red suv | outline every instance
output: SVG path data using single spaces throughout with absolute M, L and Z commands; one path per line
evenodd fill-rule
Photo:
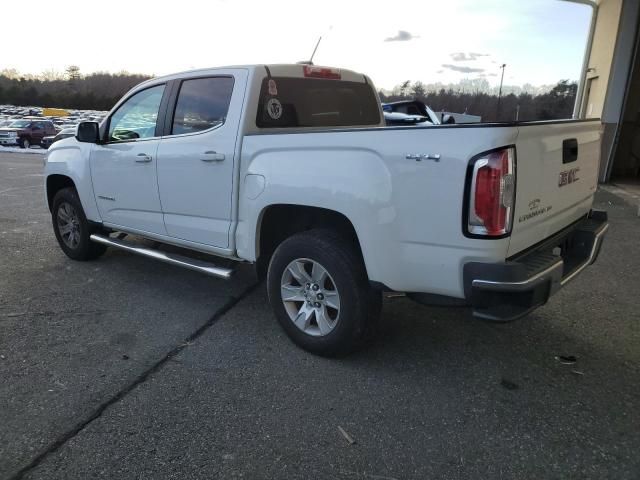
M 15 121 L 7 126 L 0 128 L 0 145 L 18 145 L 22 148 L 30 148 L 31 145 L 40 145 L 45 136 L 56 135 L 57 132 L 52 122 L 48 120 L 32 119 L 21 119 Z

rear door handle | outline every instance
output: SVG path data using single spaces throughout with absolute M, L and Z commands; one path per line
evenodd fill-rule
M 144 153 L 139 153 L 136 158 L 135 161 L 139 163 L 147 163 L 152 161 L 152 156 L 149 155 Z
M 209 162 L 219 162 L 225 160 L 225 155 L 222 153 L 218 153 L 214 151 L 206 151 L 201 158 L 202 161 Z

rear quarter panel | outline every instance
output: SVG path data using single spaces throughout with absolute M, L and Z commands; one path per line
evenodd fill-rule
M 242 147 L 239 220 L 237 234 L 238 256 L 255 261 L 259 240 L 260 219 L 264 209 L 273 204 L 290 204 L 314 206 L 333 210 L 343 214 L 352 222 L 359 239 L 369 277 L 397 291 L 428 292 L 463 298 L 462 266 L 469 261 L 504 261 L 509 239 L 481 240 L 466 238 L 462 231 L 463 196 L 468 163 L 471 157 L 485 150 L 514 143 L 517 133 L 516 127 L 480 127 L 450 126 L 418 128 L 389 128 L 285 134 L 251 135 L 245 137 Z M 441 161 L 416 161 L 405 158 L 410 153 L 441 154 Z M 257 195 L 254 178 L 260 178 L 261 186 Z

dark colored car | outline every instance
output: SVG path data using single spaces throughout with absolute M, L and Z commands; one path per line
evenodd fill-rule
M 73 127 L 71 128 L 66 128 L 59 131 L 56 135 L 52 135 L 44 137 L 41 144 L 43 148 L 47 149 L 54 143 L 65 138 L 67 138 L 75 136 L 77 128 Z
M 52 122 L 47 120 L 33 119 L 21 119 L 15 121 L 9 125 L 0 129 L 0 145 L 18 145 L 22 148 L 29 148 L 33 145 L 38 145 L 42 144 L 44 137 L 47 136 L 56 135 L 57 132 Z

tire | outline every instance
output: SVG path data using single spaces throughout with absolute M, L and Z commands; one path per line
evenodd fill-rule
M 267 273 L 267 288 L 270 302 L 279 323 L 293 342 L 305 350 L 314 354 L 332 357 L 346 355 L 364 346 L 377 330 L 382 302 L 382 293 L 371 289 L 360 253 L 349 241 L 332 230 L 316 229 L 293 235 L 280 244 L 272 256 Z
M 101 256 L 106 250 L 106 246 L 89 240 L 89 236 L 97 230 L 88 222 L 75 188 L 64 188 L 57 192 L 52 202 L 52 223 L 56 238 L 63 252 L 71 259 L 81 261 L 93 260 Z
M 24 138 L 20 138 L 18 142 L 20 148 L 27 149 L 29 149 L 31 146 L 31 140 L 27 137 L 22 137 Z

